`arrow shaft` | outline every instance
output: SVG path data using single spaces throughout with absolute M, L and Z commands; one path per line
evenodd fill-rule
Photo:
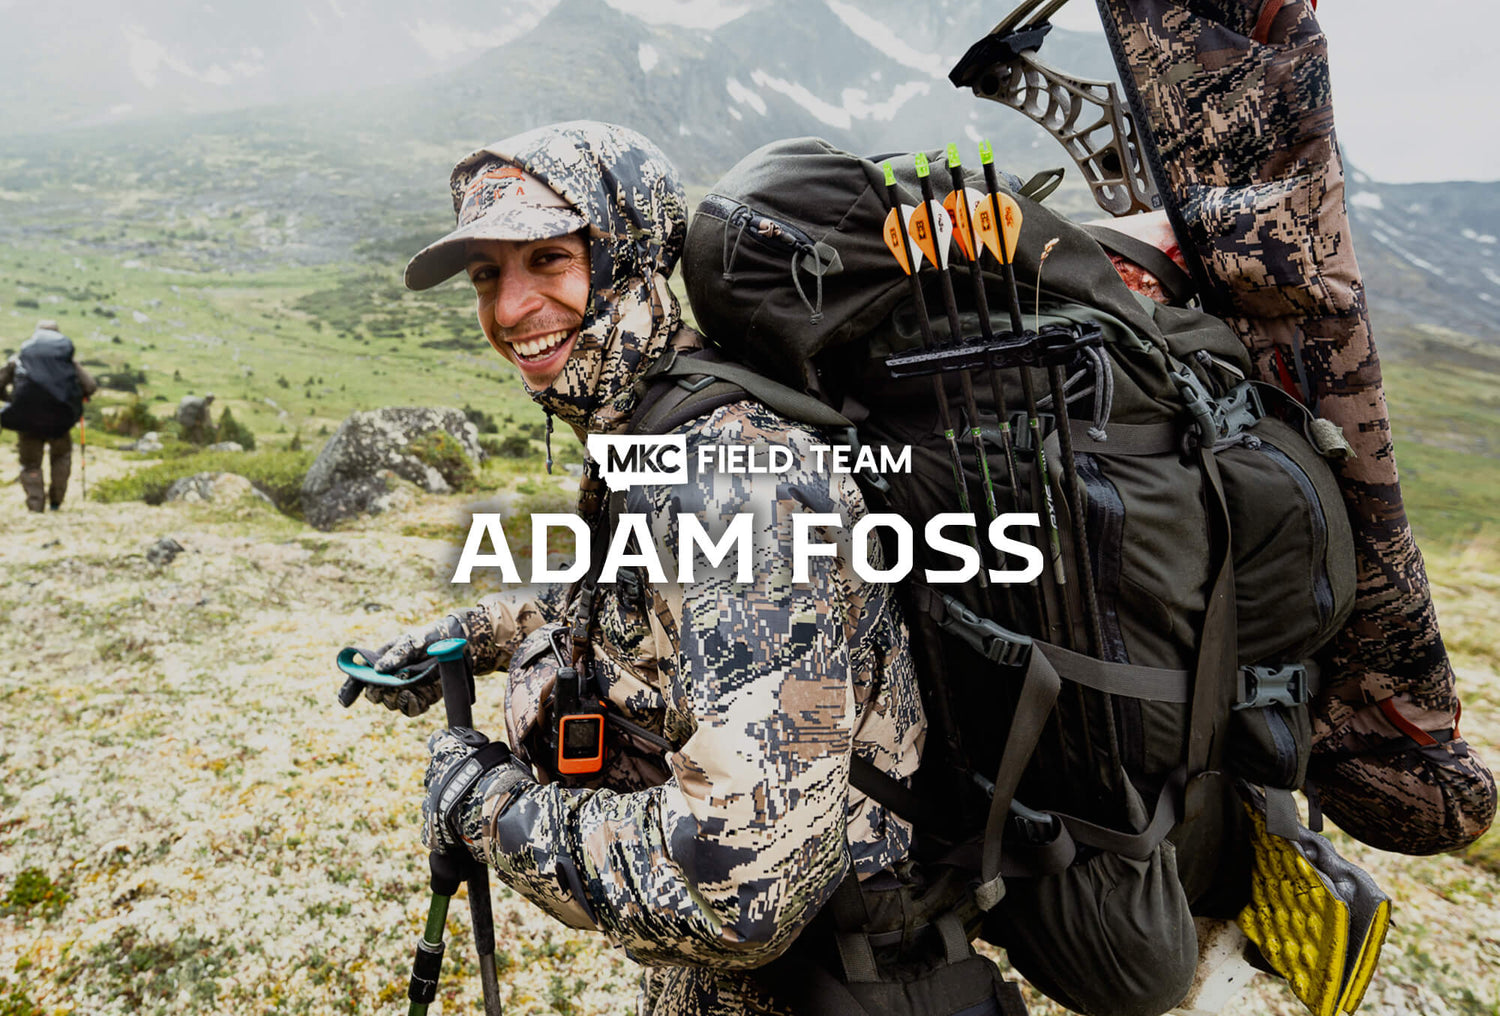
M 939 419 L 949 451 L 960 511 L 968 515 L 971 511 L 965 475 L 941 373 L 933 374 L 933 388 L 939 414 Z M 934 348 L 935 342 L 928 317 L 926 300 L 916 270 L 907 274 L 924 346 L 929 349 Z M 886 185 L 890 202 L 897 211 L 896 218 L 903 248 L 909 243 L 899 190 L 893 181 Z M 979 554 L 981 565 L 978 576 L 980 586 L 988 590 L 989 582 L 979 545 L 976 527 L 969 527 L 970 546 Z M 956 309 L 949 324 L 956 322 Z
M 1017 287 L 1011 258 L 1003 254 L 999 257 L 1008 297 L 1012 330 L 1019 335 L 1024 329 Z M 983 166 L 987 197 L 992 215 L 996 216 L 997 228 L 1001 228 L 999 200 L 1000 189 L 993 162 L 986 162 Z M 1001 252 L 1007 248 L 1002 232 Z

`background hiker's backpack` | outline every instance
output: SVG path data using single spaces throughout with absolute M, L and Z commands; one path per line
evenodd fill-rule
M 1161 1013 L 1185 994 L 1198 957 L 1192 913 L 1232 917 L 1247 900 L 1251 850 L 1236 780 L 1285 795 L 1304 781 L 1310 741 L 1307 707 L 1317 672 L 1306 661 L 1346 618 L 1355 586 L 1350 532 L 1332 475 L 1304 434 L 1307 413 L 1272 389 L 1243 382 L 1248 362 L 1240 340 L 1220 321 L 1193 309 L 1156 304 L 1129 291 L 1090 232 L 1018 195 L 1025 221 L 1013 262 L 1029 327 L 1045 245 L 1039 324 L 1097 326 L 1104 342 L 1063 364 L 1078 485 L 1056 509 L 1062 566 L 1050 562 L 1034 588 L 903 582 L 900 588 L 931 727 L 915 792 L 856 764 L 854 783 L 916 824 L 922 861 L 971 871 L 987 937 L 1005 946 L 1016 969 L 1067 1007 L 1086 1013 Z M 634 429 L 659 433 L 746 392 L 793 419 L 824 426 L 850 423 L 864 444 L 913 447 L 913 472 L 865 485 L 873 508 L 917 521 L 958 510 L 957 489 L 930 377 L 892 379 L 885 358 L 923 347 L 909 284 L 881 238 L 888 205 L 880 167 L 812 138 L 766 145 L 737 164 L 701 203 L 689 229 L 683 264 L 692 308 L 717 352 L 663 359 Z M 1047 371 L 1015 365 L 1002 370 L 1003 411 L 984 370 L 973 373 L 981 430 L 1000 509 L 1045 512 L 1038 458 L 1023 418 L 1022 371 L 1039 396 L 1042 444 L 1054 493 L 1064 487 Z M 997 333 L 1011 329 L 1004 281 L 991 263 L 982 277 Z M 964 443 L 962 462 L 973 512 L 986 524 L 978 456 Z M 948 333 L 936 272 L 921 274 L 939 343 Z M 978 333 L 975 301 L 961 273 L 955 278 L 964 335 Z M 1079 561 L 1069 505 L 1083 509 L 1092 582 Z M 893 156 L 907 205 L 920 200 L 910 156 Z M 1007 486 L 1000 437 L 1007 423 L 1015 440 L 1016 488 Z M 915 576 L 955 563 L 918 542 Z M 957 375 L 943 375 L 952 414 L 963 416 Z
M 11 400 L 0 413 L 0 427 L 49 439 L 59 438 L 68 433 L 83 414 L 83 394 L 74 362 L 74 347 L 70 340 L 58 332 L 41 331 L 21 345 Z

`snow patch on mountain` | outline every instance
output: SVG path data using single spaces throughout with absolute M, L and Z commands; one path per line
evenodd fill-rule
M 658 64 L 660 57 L 655 47 L 643 41 L 638 47 L 637 55 L 639 64 L 643 73 L 649 73 Z
M 824 124 L 848 130 L 852 123 L 852 115 L 841 106 L 836 106 L 815 95 L 804 86 L 772 75 L 762 69 L 756 69 L 751 73 L 752 82 L 759 87 L 784 94 Z
M 874 102 L 868 101 L 868 94 L 864 89 L 850 88 L 844 89 L 841 95 L 844 109 L 855 119 L 871 119 L 881 121 L 893 120 L 901 108 L 913 97 L 927 94 L 932 90 L 928 82 L 907 82 L 897 86 L 891 95 L 883 101 Z
M 945 79 L 948 66 L 953 62 L 940 55 L 922 52 L 909 45 L 895 32 L 883 23 L 851 4 L 835 0 L 825 0 L 826 6 L 857 36 L 894 61 L 938 79 Z
M 757 69 L 751 73 L 752 82 L 759 88 L 774 91 L 787 97 L 824 124 L 842 129 L 849 129 L 855 120 L 888 121 L 894 119 L 899 110 L 914 96 L 928 94 L 931 86 L 925 82 L 906 82 L 895 87 L 889 97 L 883 100 L 871 101 L 866 90 L 852 87 L 843 89 L 840 95 L 840 104 L 836 105 L 814 94 L 803 85 L 773 75 L 762 69 Z
M 733 100 L 737 103 L 749 106 L 762 116 L 767 115 L 767 107 L 765 101 L 758 93 L 744 85 L 732 76 L 726 79 L 726 89 Z M 731 113 L 740 118 L 739 112 L 731 107 Z
M 1436 275 L 1444 275 L 1443 271 L 1436 265 L 1420 257 L 1398 244 L 1393 237 L 1379 229 L 1372 229 L 1371 234 L 1374 238 L 1400 257 L 1414 266 Z

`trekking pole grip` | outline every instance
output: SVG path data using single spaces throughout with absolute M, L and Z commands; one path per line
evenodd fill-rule
M 465 659 L 467 640 L 462 638 L 448 638 L 433 643 L 427 647 L 428 656 L 438 662 L 439 672 L 448 725 L 450 729 L 454 727 L 472 727 L 472 704 L 474 696 L 473 680 Z

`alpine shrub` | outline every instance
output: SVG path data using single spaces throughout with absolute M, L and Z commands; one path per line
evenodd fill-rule
M 251 453 L 217 452 L 200 452 L 161 462 L 125 476 L 107 479 L 92 487 L 90 498 L 107 503 L 136 500 L 152 504 L 162 503 L 169 488 L 176 480 L 202 472 L 231 472 L 244 476 L 258 489 L 267 495 L 281 512 L 294 517 L 301 517 L 300 496 L 302 482 L 316 455 L 313 451 L 262 450 Z
M 495 454 L 505 457 L 514 458 L 525 458 L 530 457 L 534 454 L 531 438 L 522 433 L 512 432 L 499 442 Z
M 465 404 L 462 410 L 466 418 L 475 425 L 480 434 L 498 434 L 498 425 L 493 415 L 483 410 Z
M 247 451 L 255 449 L 255 435 L 249 428 L 233 417 L 231 409 L 226 405 L 217 424 L 217 435 L 219 441 L 232 441 L 238 443 Z
M 165 425 L 151 413 L 147 404 L 137 396 L 116 412 L 101 416 L 101 425 L 107 432 L 124 436 L 137 437 L 150 431 L 161 431 Z

